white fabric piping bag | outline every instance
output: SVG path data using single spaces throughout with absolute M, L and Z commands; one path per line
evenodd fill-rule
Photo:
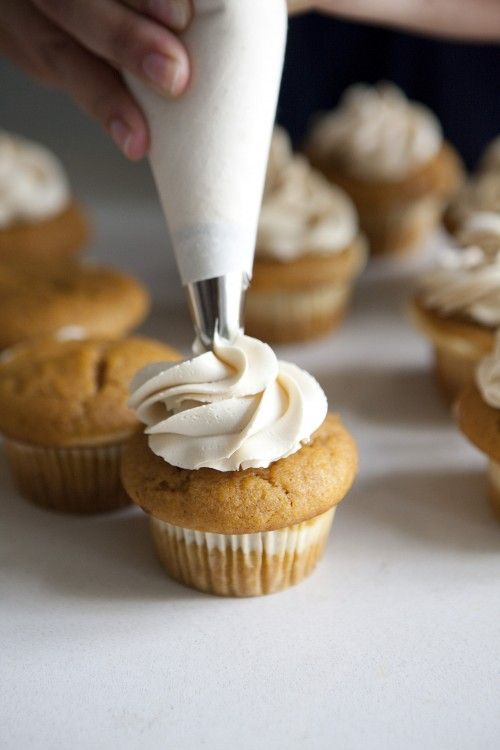
M 182 282 L 186 286 L 196 329 L 205 346 L 209 346 L 216 332 L 229 338 L 240 329 L 240 314 L 244 291 L 251 277 L 257 228 L 267 161 L 281 78 L 286 37 L 287 11 L 285 0 L 194 0 L 194 20 L 183 38 L 191 58 L 192 74 L 188 90 L 176 101 L 160 94 L 128 75 L 127 81 L 147 115 L 151 134 L 150 162 L 169 230 Z

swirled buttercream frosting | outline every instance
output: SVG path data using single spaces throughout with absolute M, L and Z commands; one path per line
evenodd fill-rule
M 477 246 L 458 251 L 450 251 L 444 256 L 438 269 L 426 276 L 421 283 L 420 296 L 424 305 L 445 315 L 455 315 L 464 316 L 482 325 L 489 326 L 500 326 L 500 253 L 487 254 Z
M 334 253 L 345 249 L 354 239 L 358 231 L 357 215 L 352 202 L 342 190 L 333 186 L 318 172 L 311 167 L 304 156 L 293 153 L 289 137 L 282 128 L 276 128 L 273 137 L 267 171 L 263 202 L 259 221 L 257 245 L 257 255 L 270 257 L 284 261 L 290 261 L 307 253 Z
M 131 384 L 130 406 L 145 425 L 150 449 L 170 464 L 181 468 L 194 470 L 206 467 L 223 471 L 232 471 L 254 467 L 264 467 L 299 450 L 323 422 L 327 413 L 327 401 L 322 389 L 313 377 L 293 364 L 278 361 L 271 347 L 241 333 L 233 343 L 217 338 L 212 350 L 179 363 L 162 363 L 149 365 L 137 373 Z
M 500 335 L 497 333 L 493 352 L 482 359 L 476 371 L 476 382 L 479 390 L 485 402 L 495 408 L 500 409 Z
M 440 150 L 443 140 L 441 127 L 435 115 L 425 106 L 407 99 L 403 92 L 393 84 L 381 83 L 374 87 L 359 84 L 351 87 L 345 92 L 338 108 L 321 118 L 312 132 L 310 143 L 311 150 L 321 158 L 331 156 L 347 171 L 362 179 L 396 180 L 403 178 L 417 168 L 430 161 Z
M 29 222 L 49 218 L 63 210 L 70 201 L 70 189 L 65 173 L 58 159 L 45 147 L 22 138 L 0 130 L 0 229 L 8 227 L 18 222 Z

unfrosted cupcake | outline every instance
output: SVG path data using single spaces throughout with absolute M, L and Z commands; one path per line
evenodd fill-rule
M 137 280 L 121 271 L 93 264 L 57 264 L 49 267 L 28 263 L 0 263 L 0 350 L 41 335 L 52 334 L 64 327 L 75 326 L 83 328 L 89 336 L 116 338 L 122 336 L 134 329 L 143 321 L 149 309 L 149 294 Z
M 274 342 L 288 342 L 306 339 L 325 333 L 339 322 L 346 309 L 354 281 L 364 266 L 366 258 L 366 244 L 359 232 L 357 214 L 351 201 L 343 191 L 333 186 L 319 173 L 311 168 L 305 157 L 293 154 L 289 138 L 284 130 L 277 128 L 273 136 L 267 173 L 263 203 L 260 216 L 253 279 L 247 295 L 246 312 L 246 328 L 251 335 Z
M 173 366 L 163 363 L 147 367 L 134 378 L 130 404 L 147 427 L 146 434 L 138 433 L 126 448 L 122 468 L 123 483 L 132 500 L 150 514 L 152 531 L 158 554 L 169 575 L 184 584 L 216 595 L 248 596 L 275 592 L 299 581 L 311 572 L 324 548 L 337 504 L 344 498 L 356 474 L 357 455 L 354 442 L 336 415 L 327 415 L 327 400 L 315 379 L 292 364 L 279 362 L 269 346 L 241 334 L 232 344 L 217 340 L 213 350 Z
M 444 256 L 439 267 L 430 273 L 422 280 L 411 307 L 412 316 L 416 325 L 430 340 L 433 345 L 437 378 L 445 393 L 450 399 L 454 399 L 474 377 L 475 368 L 483 356 L 492 350 L 496 328 L 500 325 L 500 255 L 487 255 L 481 248 L 474 247 L 463 250 L 450 251 Z
M 44 262 L 65 259 L 80 251 L 88 238 L 88 225 L 81 208 L 72 196 L 67 177 L 61 164 L 54 154 L 44 147 L 23 138 L 0 130 L 0 261 L 18 260 Z
M 494 351 L 483 359 L 477 368 L 475 380 L 462 394 L 457 403 L 456 413 L 460 428 L 470 441 L 478 447 L 489 458 L 489 480 L 490 490 L 489 495 L 494 512 L 500 521 L 500 432 L 499 428 L 500 418 L 500 332 L 496 336 Z
M 124 444 L 137 427 L 138 421 L 127 405 L 129 381 L 137 369 L 152 361 L 179 359 L 175 351 L 157 341 L 138 337 L 112 342 L 104 340 L 66 340 L 56 337 L 47 337 L 31 343 L 22 344 L 3 353 L 0 359 L 0 432 L 4 435 L 6 455 L 15 480 L 22 494 L 37 505 L 54 510 L 79 513 L 101 512 L 120 507 L 128 502 L 120 481 L 120 462 Z
M 306 149 L 313 165 L 322 171 L 331 181 L 344 189 L 353 200 L 358 210 L 362 229 L 366 232 L 373 253 L 396 253 L 418 245 L 436 225 L 444 207 L 463 181 L 463 167 L 456 151 L 444 140 L 440 125 L 434 114 L 421 104 L 410 102 L 395 85 L 384 83 L 375 87 L 356 85 L 346 91 L 337 109 L 321 118 L 311 132 Z

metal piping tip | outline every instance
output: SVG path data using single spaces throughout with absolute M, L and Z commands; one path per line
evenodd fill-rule
M 216 335 L 231 342 L 243 329 L 243 314 L 245 295 L 249 282 L 247 274 L 243 272 L 231 272 L 226 275 L 192 283 L 186 285 L 189 306 L 198 340 L 205 349 L 209 350 L 213 348 L 214 339 Z

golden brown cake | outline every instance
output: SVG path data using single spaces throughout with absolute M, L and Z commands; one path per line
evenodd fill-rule
M 136 370 L 153 361 L 178 359 L 178 354 L 168 346 L 148 338 L 134 337 L 117 341 L 99 339 L 62 341 L 54 337 L 47 337 L 28 343 L 24 343 L 4 352 L 0 360 L 0 432 L 4 435 L 6 451 L 15 480 L 23 495 L 38 505 L 55 510 L 84 513 L 110 510 L 128 502 L 119 481 L 119 466 L 124 444 L 137 427 L 138 421 L 127 405 L 129 381 Z
M 278 363 L 269 347 L 247 336 L 239 336 L 232 344 L 219 340 L 212 351 L 169 368 L 150 368 L 133 379 L 131 403 L 146 426 L 146 435 L 139 433 L 127 444 L 122 465 L 122 481 L 132 500 L 149 514 L 158 555 L 170 576 L 189 586 L 220 595 L 245 596 L 271 593 L 298 582 L 312 571 L 324 548 L 336 506 L 348 492 L 357 471 L 357 451 L 353 440 L 336 415 L 326 415 L 326 400 L 318 384 L 306 372 L 286 363 Z
M 134 329 L 144 320 L 149 308 L 149 295 L 143 286 L 132 277 L 118 270 L 92 264 L 58 264 L 48 267 L 43 264 L 30 264 L 0 263 L 0 349 L 9 347 L 21 341 L 43 335 L 55 333 L 60 329 L 69 326 L 81 327 L 87 336 L 120 337 Z
M 433 114 L 423 106 L 407 100 L 397 87 L 382 84 L 375 88 L 355 86 L 347 91 L 338 109 L 321 119 L 313 130 L 306 146 L 306 152 L 314 166 L 332 182 L 344 189 L 354 202 L 359 213 L 362 230 L 367 234 L 372 254 L 392 254 L 404 252 L 419 245 L 436 225 L 445 206 L 463 182 L 464 172 L 461 160 L 454 148 L 443 140 L 439 123 Z
M 341 190 L 330 185 L 321 175 L 311 168 L 303 156 L 293 154 L 289 138 L 281 128 L 276 128 L 272 141 L 259 227 L 252 283 L 247 295 L 245 318 L 247 332 L 259 338 L 274 342 L 292 342 L 311 338 L 328 332 L 341 320 L 346 310 L 354 282 L 364 267 L 367 254 L 366 243 L 359 231 L 355 209 L 348 197 Z
M 0 130 L 0 261 L 49 262 L 69 259 L 82 249 L 88 238 L 88 223 L 81 208 L 72 196 L 68 180 L 61 163 L 47 148 L 21 137 Z
M 489 461 L 489 492 L 491 504 L 496 516 L 500 521 L 500 379 L 499 375 L 500 353 L 500 340 L 497 333 L 494 352 L 482 359 L 475 374 L 475 382 L 471 383 L 462 393 L 456 404 L 456 416 L 460 429 L 475 446 L 486 455 Z

